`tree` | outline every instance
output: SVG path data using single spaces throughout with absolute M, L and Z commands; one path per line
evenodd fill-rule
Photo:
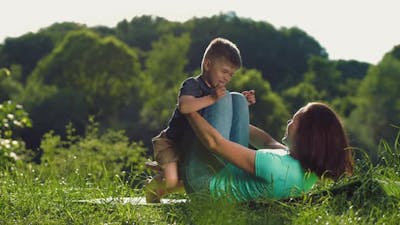
M 263 79 L 260 72 L 254 69 L 248 70 L 243 69 L 235 74 L 234 77 L 229 85 L 229 90 L 241 92 L 245 90 L 249 90 L 254 89 L 255 91 L 257 104 L 250 106 L 250 122 L 255 125 L 267 131 L 274 137 L 282 137 L 283 135 L 286 123 L 290 116 L 281 97 L 272 91 L 269 83 Z
M 332 100 L 334 96 L 338 96 L 338 87 L 340 84 L 340 80 L 341 74 L 336 68 L 335 62 L 329 60 L 324 58 L 318 57 L 312 57 L 309 62 L 308 70 L 304 78 L 305 82 L 307 82 L 315 86 L 321 97 L 327 100 Z
M 172 114 L 177 102 L 178 90 L 181 84 L 188 76 L 184 71 L 185 66 L 187 62 L 187 52 L 190 45 L 190 38 L 187 33 L 177 37 L 171 34 L 163 36 L 157 41 L 152 44 L 152 49 L 149 53 L 145 63 L 146 65 L 146 69 L 142 75 L 143 79 L 142 95 L 145 100 L 143 108 L 141 112 L 142 122 L 153 131 L 162 129 L 166 124 L 169 118 Z
M 276 82 L 278 85 L 278 90 L 282 90 L 288 87 L 295 85 L 303 80 L 303 73 L 308 69 L 310 69 L 310 65 L 309 62 L 313 60 L 313 58 L 327 59 L 328 55 L 324 48 L 322 48 L 318 42 L 314 38 L 309 36 L 306 32 L 296 27 L 291 28 L 283 28 L 279 30 L 283 37 L 280 44 L 276 57 L 274 57 L 275 63 L 279 64 L 279 74 L 275 75 Z
M 341 78 L 344 79 L 348 79 L 350 78 L 357 79 L 361 80 L 362 79 L 366 76 L 368 68 L 369 68 L 370 64 L 368 63 L 361 62 L 354 60 L 337 60 L 336 63 L 336 69 L 340 71 L 342 75 Z
M 176 35 L 181 35 L 185 31 L 179 27 L 181 27 L 179 23 L 169 21 L 161 17 L 152 16 L 148 15 L 144 15 L 140 17 L 135 17 L 129 22 L 125 19 L 117 24 L 115 31 L 116 36 L 130 46 L 135 47 L 144 51 L 150 51 L 152 48 L 152 43 L 158 40 L 162 36 L 170 33 Z
M 87 26 L 86 25 L 72 22 L 62 22 L 60 23 L 54 23 L 48 27 L 43 28 L 39 30 L 39 33 L 47 35 L 51 38 L 54 44 L 54 46 L 56 46 L 61 42 L 62 42 L 67 35 L 72 31 L 86 30 Z
M 357 90 L 362 80 L 366 75 L 370 64 L 356 61 L 354 60 L 339 60 L 333 61 L 336 65 L 336 69 L 341 73 L 336 89 L 335 95 L 330 97 L 331 103 L 338 113 L 347 118 L 354 109 L 355 109 L 356 105 L 356 100 Z
M 1 50 L 0 55 L 3 55 L 0 58 L 0 66 L 6 67 L 10 67 L 14 64 L 18 64 L 22 66 L 22 75 L 18 80 L 25 84 L 27 77 L 35 67 L 37 63 L 41 58 L 50 53 L 53 48 L 53 43 L 51 38 L 47 34 L 39 33 L 35 34 L 33 33 L 29 33 L 17 38 L 7 38 L 2 49 Z
M 135 86 L 135 80 L 139 73 L 140 69 L 136 53 L 123 43 L 113 37 L 101 38 L 92 32 L 86 31 L 78 31 L 70 34 L 49 56 L 42 60 L 32 75 L 36 79 L 42 81 L 47 85 L 54 85 L 60 88 L 65 88 L 78 90 L 82 92 L 88 105 L 89 113 L 94 114 L 101 117 L 114 112 L 125 103 L 126 96 L 130 94 L 130 90 Z
M 198 68 L 205 49 L 208 43 L 215 37 L 225 37 L 236 43 L 240 50 L 242 55 L 244 65 L 248 68 L 254 68 L 261 72 L 264 79 L 269 81 L 273 90 L 281 91 L 300 82 L 304 78 L 302 76 L 307 69 L 307 62 L 311 56 L 327 57 L 326 51 L 322 48 L 318 42 L 304 32 L 297 28 L 284 28 L 280 30 L 275 29 L 271 24 L 263 21 L 254 21 L 250 19 L 240 18 L 231 13 L 217 15 L 207 18 L 194 18 L 184 23 L 191 34 L 192 42 L 188 55 L 190 60 L 188 64 L 187 69 L 191 71 Z
M 97 120 L 102 122 L 102 125 L 106 127 L 123 124 L 118 118 L 119 112 L 133 100 L 141 102 L 138 91 L 141 84 L 137 82 L 140 72 L 140 66 L 136 52 L 117 39 L 112 37 L 101 38 L 93 32 L 87 31 L 77 31 L 69 34 L 64 41 L 57 46 L 50 55 L 41 60 L 29 79 L 24 92 L 21 96 L 28 109 L 32 111 L 32 117 L 34 124 L 32 135 L 32 143 L 37 144 L 41 135 L 51 129 L 61 131 L 67 122 L 73 122 L 75 127 L 84 129 L 83 120 L 89 115 L 95 115 Z M 131 118 L 137 122 L 139 118 Z M 47 115 L 51 111 L 51 116 Z
M 23 91 L 23 86 L 18 80 L 21 75 L 21 66 L 17 65 L 12 65 L 10 69 L 4 68 L 0 68 L 0 102 L 4 101 L 13 100 Z
M 308 82 L 302 82 L 297 85 L 288 89 L 283 91 L 283 97 L 288 107 L 290 112 L 295 112 L 301 107 L 308 103 L 308 102 L 319 101 L 322 99 L 322 95 L 318 92 L 314 85 Z
M 351 125 L 353 133 L 357 134 L 358 140 L 367 147 L 374 149 L 381 138 L 386 139 L 389 143 L 393 143 L 398 130 L 390 125 L 398 126 L 400 122 L 400 64 L 400 46 L 395 46 L 391 52 L 387 53 L 381 61 L 377 65 L 370 68 L 365 78 L 362 82 L 358 90 L 357 108 L 351 113 L 349 121 L 352 125 Z

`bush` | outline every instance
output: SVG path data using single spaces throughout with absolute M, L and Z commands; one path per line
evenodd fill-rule
M 145 155 L 146 150 L 141 143 L 130 142 L 123 131 L 108 130 L 101 134 L 100 133 L 98 124 L 91 121 L 86 130 L 85 136 L 81 137 L 75 134 L 75 130 L 71 125 L 67 125 L 66 130 L 66 140 L 62 140 L 59 135 L 55 135 L 53 131 L 46 133 L 43 138 L 41 144 L 41 148 L 43 152 L 41 159 L 42 164 L 47 164 L 53 168 L 52 173 L 57 176 L 66 177 L 73 173 L 96 179 L 119 176 L 125 179 L 133 179 L 144 171 L 143 165 L 146 160 Z M 136 173 L 131 173 L 132 170 Z
M 27 127 L 31 127 L 31 122 L 28 116 L 28 113 L 24 111 L 23 107 L 10 101 L 7 101 L 0 104 L 0 166 L 5 166 L 9 164 L 14 162 L 18 157 L 16 153 L 25 148 L 24 142 L 14 135 L 14 130 L 20 128 Z

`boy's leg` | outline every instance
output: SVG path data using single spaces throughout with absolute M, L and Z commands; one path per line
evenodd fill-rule
M 235 92 L 231 92 L 233 109 L 232 108 L 233 113 L 232 122 L 232 127 L 230 131 L 230 140 L 240 144 L 246 147 L 248 147 L 249 143 L 249 108 L 248 103 L 245 97 L 240 93 Z
M 167 189 L 172 189 L 177 186 L 179 185 L 178 168 L 178 164 L 175 160 L 175 162 L 168 163 L 162 166 L 162 168 L 165 180 L 165 184 Z
M 163 192 L 165 188 L 162 188 L 165 186 L 165 182 L 163 179 L 163 174 L 161 173 L 159 173 L 155 175 L 150 179 L 148 179 L 146 185 L 145 183 L 144 189 L 146 201 L 148 203 L 160 203 L 160 200 L 163 194 L 162 192 Z
M 161 198 L 166 194 L 180 192 L 184 192 L 184 188 L 183 184 L 178 177 L 178 173 L 177 162 L 172 162 L 174 163 L 169 163 L 165 165 L 162 172 L 157 174 L 149 180 L 145 188 L 145 195 L 147 203 L 160 203 Z
M 154 171 L 155 172 L 161 172 L 162 170 L 161 166 L 155 161 L 146 161 L 145 163 L 145 167 Z
M 182 160 L 181 171 L 181 175 L 184 182 L 187 193 L 191 193 L 204 190 L 208 190 L 211 177 L 217 172 L 225 166 L 226 161 L 206 149 L 191 129 L 185 132 L 185 136 L 181 147 L 184 154 L 184 159 Z M 227 139 L 229 139 L 232 120 L 232 100 L 231 96 L 229 93 L 211 106 L 208 107 L 203 110 L 202 116 Z
M 182 186 L 181 182 L 179 182 L 178 173 L 178 151 L 176 143 L 168 138 L 167 137 L 164 130 L 161 133 L 152 139 L 153 148 L 154 152 L 154 157 L 160 169 L 159 173 L 150 180 L 145 187 L 146 197 L 146 202 L 160 202 L 160 199 L 164 194 L 172 192 L 179 186 Z M 155 168 L 155 165 L 150 165 L 154 168 Z

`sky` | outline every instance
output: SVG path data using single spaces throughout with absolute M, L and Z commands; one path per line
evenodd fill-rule
M 89 27 L 99 25 L 115 27 L 117 23 L 125 19 L 129 21 L 135 16 L 152 15 L 163 17 L 171 21 L 183 22 L 194 17 L 208 17 L 221 13 L 234 11 L 237 16 L 270 23 L 276 28 L 287 27 L 298 27 L 317 40 L 327 51 L 330 59 L 356 60 L 376 64 L 381 60 L 384 54 L 388 52 L 396 45 L 400 45 L 400 12 L 400 1 L 394 0 L 286 0 L 201 0 L 194 1 L 186 0 L 70 0 L 0 0 L 0 43 L 4 43 L 5 37 L 17 37 L 30 32 L 37 32 L 40 28 L 44 28 L 56 22 L 75 22 L 85 24 Z

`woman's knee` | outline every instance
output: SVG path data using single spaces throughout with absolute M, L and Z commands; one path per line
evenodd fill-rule
M 209 113 L 222 113 L 226 112 L 226 110 L 232 107 L 232 97 L 230 93 L 231 92 L 226 91 L 226 95 L 216 101 L 215 103 L 209 106 L 204 109 L 204 112 Z
M 248 106 L 248 103 L 246 97 L 242 94 L 238 92 L 231 92 L 230 94 L 232 99 L 232 103 L 235 107 L 235 105 Z
M 225 96 L 212 105 L 208 107 L 203 110 L 202 115 L 212 126 L 220 132 L 223 137 L 228 138 L 229 138 L 229 135 L 232 122 L 232 116 L 233 112 L 232 103 L 232 97 L 228 91 Z
M 230 136 L 230 140 L 231 140 L 242 145 L 247 147 L 248 143 L 249 131 L 249 109 L 247 100 L 245 96 L 240 93 L 234 92 L 232 94 L 231 92 L 232 98 L 233 109 L 232 122 L 232 126 Z
M 232 103 L 233 117 L 238 117 L 236 116 L 244 117 L 248 117 L 249 111 L 248 102 L 246 98 L 243 94 L 237 92 L 233 92 L 231 93 L 232 99 Z

